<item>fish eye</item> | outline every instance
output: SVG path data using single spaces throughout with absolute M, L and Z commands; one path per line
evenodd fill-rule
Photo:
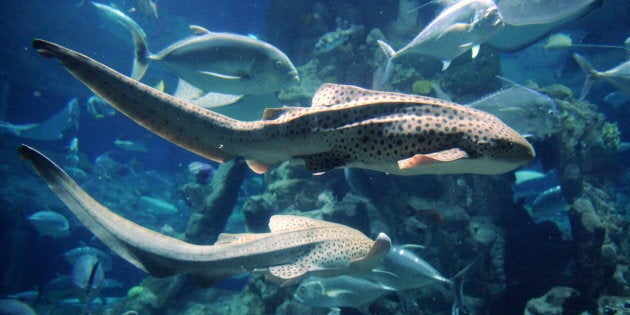
M 278 68 L 281 68 L 283 66 L 283 62 L 281 61 L 276 61 L 275 65 L 277 69 Z

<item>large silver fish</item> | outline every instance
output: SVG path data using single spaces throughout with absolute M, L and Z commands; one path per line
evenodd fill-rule
M 227 33 L 215 33 L 198 26 L 190 26 L 195 35 L 179 41 L 169 46 L 157 54 L 153 54 L 148 50 L 146 35 L 139 25 L 121 11 L 106 5 L 95 3 L 93 4 L 111 20 L 124 26 L 131 32 L 135 48 L 135 60 L 131 78 L 139 80 L 143 77 L 151 60 L 158 61 L 166 66 L 184 81 L 200 90 L 199 97 L 210 92 L 216 92 L 233 95 L 257 95 L 275 92 L 291 85 L 298 81 L 299 77 L 296 69 L 287 56 L 277 48 L 265 42 L 242 35 Z
M 447 7 L 409 43 L 401 49 L 396 51 L 386 43 L 379 40 L 378 43 L 388 59 L 386 68 L 382 78 L 382 82 L 387 81 L 391 75 L 394 61 L 404 54 L 411 53 L 421 54 L 435 57 L 442 61 L 443 65 L 442 70 L 446 70 L 453 59 L 471 49 L 473 59 L 478 53 L 480 45 L 486 41 L 504 26 L 493 0 L 462 0 Z
M 595 79 L 598 78 L 603 79 L 625 94 L 630 96 L 630 60 L 628 60 L 611 69 L 602 72 L 595 69 L 593 67 L 587 60 L 575 52 L 573 56 L 576 61 L 585 74 L 586 78 L 580 94 L 580 99 L 584 99 L 589 92 Z
M 36 39 L 33 45 L 44 56 L 59 59 L 64 67 L 96 93 L 122 112 L 153 132 L 182 147 L 215 161 L 223 162 L 236 156 L 244 156 L 254 171 L 263 173 L 276 164 L 290 160 L 301 160 L 312 173 L 320 173 L 343 167 L 356 167 L 403 175 L 461 173 L 495 174 L 509 171 L 531 161 L 535 155 L 533 148 L 522 136 L 490 114 L 446 101 L 420 96 L 372 91 L 352 86 L 328 84 L 321 87 L 314 97 L 310 108 L 294 107 L 267 109 L 262 120 L 249 122 L 238 121 L 174 98 L 125 76 L 85 56 L 56 44 Z
M 273 280 L 284 285 L 291 285 L 310 275 L 317 275 L 326 277 L 365 272 L 377 266 L 391 248 L 391 240 L 382 232 L 374 242 L 359 231 L 344 225 L 297 216 L 283 215 L 272 216 L 269 225 L 270 233 L 220 234 L 215 245 L 194 245 L 153 231 L 132 222 L 106 208 L 91 197 L 57 165 L 45 156 L 30 147 L 22 145 L 19 150 L 23 158 L 28 160 L 52 190 L 90 231 L 112 250 L 132 264 L 156 277 L 164 277 L 182 273 L 193 274 L 201 285 L 210 285 L 220 280 L 248 272 L 255 271 L 263 273 Z

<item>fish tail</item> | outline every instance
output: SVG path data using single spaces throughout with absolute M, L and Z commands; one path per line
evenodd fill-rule
M 583 72 L 585 73 L 586 77 L 581 90 L 579 100 L 584 99 L 589 92 L 591 88 L 595 78 L 598 73 L 588 61 L 577 53 L 574 53 L 573 56 Z
M 129 29 L 132 35 L 134 46 L 134 59 L 131 77 L 136 80 L 140 80 L 144 75 L 148 69 L 150 58 L 149 60 L 150 53 L 144 32 L 140 28 L 130 27 Z
M 387 63 L 384 71 L 382 75 L 380 83 L 383 84 L 389 80 L 392 74 L 393 70 L 393 59 L 395 52 L 392 47 L 383 41 L 379 40 L 376 41 L 379 45 L 381 49 L 387 58 Z
M 148 68 L 150 52 L 148 46 L 145 32 L 133 19 L 118 9 L 96 2 L 91 3 L 110 20 L 126 28 L 131 34 L 134 47 L 134 59 L 131 77 L 136 80 L 140 80 L 144 75 Z
M 477 262 L 480 259 L 475 259 L 461 270 L 454 276 L 450 279 L 452 284 L 452 288 L 454 292 L 455 296 L 455 300 L 452 306 L 451 313 L 453 315 L 467 314 L 468 310 L 464 303 L 464 297 L 463 288 L 465 280 L 464 277 Z

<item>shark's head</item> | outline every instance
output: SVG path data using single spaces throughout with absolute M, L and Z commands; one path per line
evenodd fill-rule
M 297 70 L 287 56 L 279 50 L 275 49 L 269 51 L 267 55 L 263 57 L 255 59 L 252 65 L 250 73 L 251 78 L 259 85 L 262 90 L 271 91 L 277 91 L 288 87 L 298 82 L 299 78 Z

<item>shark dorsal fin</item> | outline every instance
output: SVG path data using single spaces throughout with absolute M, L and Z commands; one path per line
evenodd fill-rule
M 291 231 L 310 228 L 328 226 L 338 226 L 339 224 L 322 221 L 300 216 L 288 215 L 275 215 L 270 218 L 269 225 L 271 232 Z
M 195 35 L 199 35 L 210 34 L 211 32 L 207 29 L 201 26 L 197 25 L 190 25 L 189 28 L 193 33 Z

